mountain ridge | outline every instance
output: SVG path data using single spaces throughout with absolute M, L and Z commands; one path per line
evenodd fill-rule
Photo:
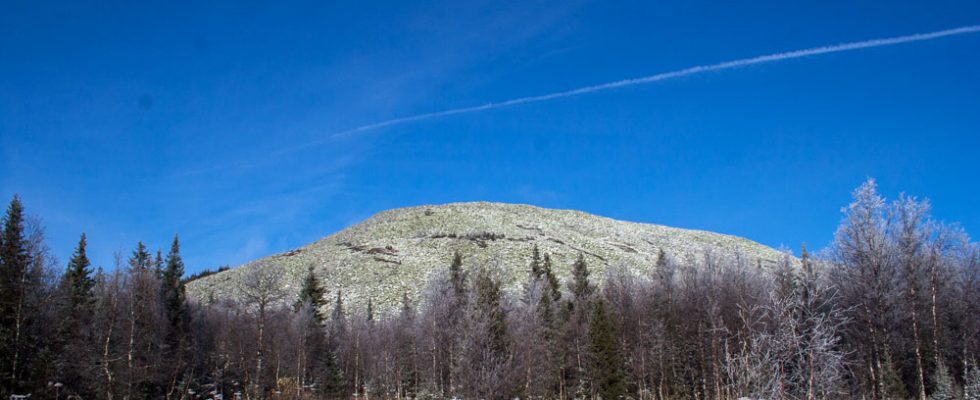
M 364 306 L 369 298 L 380 310 L 396 309 L 404 292 L 413 300 L 419 299 L 433 273 L 446 269 L 455 250 L 463 255 L 465 269 L 480 265 L 491 267 L 508 290 L 517 290 L 526 277 L 526 269 L 534 246 L 551 256 L 556 273 L 562 281 L 569 276 L 571 262 L 582 253 L 599 282 L 609 266 L 621 264 L 639 273 L 650 274 L 660 249 L 674 259 L 702 259 L 706 253 L 721 257 L 746 257 L 750 262 L 771 265 L 783 257 L 781 252 L 745 238 L 706 231 L 676 228 L 654 224 L 622 221 L 570 209 L 551 209 L 530 205 L 478 201 L 405 207 L 381 211 L 360 222 L 301 247 L 248 262 L 239 267 L 188 282 L 188 297 L 204 302 L 221 299 L 237 299 L 237 292 L 244 276 L 251 268 L 276 268 L 281 274 L 287 301 L 294 297 L 308 268 L 312 268 L 330 293 L 340 290 L 346 303 L 354 307 Z

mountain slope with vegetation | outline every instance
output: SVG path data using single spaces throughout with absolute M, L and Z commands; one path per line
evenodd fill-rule
M 783 256 L 780 252 L 744 238 L 703 231 L 673 228 L 659 225 L 625 222 L 577 211 L 549 209 L 526 205 L 474 202 L 395 209 L 382 212 L 362 222 L 306 246 L 251 262 L 240 267 L 207 276 L 188 283 L 189 296 L 205 302 L 238 297 L 244 276 L 253 268 L 272 268 L 280 272 L 287 299 L 294 298 L 307 271 L 311 266 L 330 293 L 340 290 L 345 300 L 354 306 L 365 305 L 369 300 L 382 309 L 395 309 L 406 292 L 412 300 L 419 299 L 430 274 L 447 266 L 454 252 L 462 253 L 467 266 L 488 266 L 496 273 L 506 289 L 515 290 L 526 280 L 528 263 L 534 246 L 550 257 L 560 280 L 568 279 L 573 260 L 581 254 L 595 269 L 598 277 L 609 267 L 620 264 L 649 275 L 661 249 L 672 258 L 702 260 L 706 254 L 716 257 L 745 257 L 753 265 L 773 265 Z

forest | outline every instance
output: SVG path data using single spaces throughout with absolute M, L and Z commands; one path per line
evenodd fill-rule
M 404 300 L 399 310 L 354 309 L 344 304 L 342 292 L 329 293 L 311 271 L 297 299 L 283 294 L 279 275 L 257 267 L 241 282 L 239 301 L 217 299 L 207 304 L 188 300 L 179 240 L 176 235 L 165 255 L 139 242 L 129 257 L 117 257 L 113 266 L 95 268 L 88 259 L 84 233 L 66 263 L 58 262 L 45 243 L 43 224 L 14 196 L 3 218 L 0 244 L 0 397 L 8 399 L 338 399 L 343 398 L 414 399 L 807 399 L 980 399 L 980 247 L 955 225 L 933 219 L 929 202 L 905 195 L 886 201 L 871 179 L 855 190 L 828 248 L 810 254 L 805 246 L 774 265 L 762 265 L 735 254 L 707 254 L 697 259 L 678 259 L 662 251 L 648 276 L 617 264 L 598 277 L 581 255 L 571 267 L 572 277 L 559 281 L 549 256 L 534 248 L 521 291 L 504 291 L 492 265 L 470 265 L 465 254 L 445 254 L 445 265 L 425 283 L 422 301 Z

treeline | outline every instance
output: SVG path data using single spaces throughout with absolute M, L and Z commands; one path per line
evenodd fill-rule
M 166 257 L 151 256 L 142 243 L 113 269 L 92 271 L 85 254 L 85 235 L 65 268 L 51 262 L 38 224 L 26 222 L 16 197 L 4 217 L 0 247 L 3 396 L 32 394 L 35 398 L 235 398 L 260 399 L 372 398 L 713 399 L 980 399 L 980 248 L 958 229 L 931 220 L 928 203 L 904 196 L 886 203 L 871 180 L 856 190 L 831 247 L 814 257 L 803 248 L 799 259 L 788 256 L 771 266 L 733 254 L 706 254 L 696 259 L 676 259 L 662 252 L 648 275 L 623 265 L 611 266 L 603 276 L 593 276 L 584 256 L 574 262 L 570 279 L 558 280 L 550 257 L 534 248 L 523 288 L 513 292 L 502 289 L 495 265 L 469 265 L 459 253 L 427 283 L 419 305 L 404 297 L 399 311 L 375 312 L 372 303 L 353 309 L 344 304 L 342 293 L 328 293 L 310 270 L 298 298 L 285 297 L 279 275 L 269 268 L 250 268 L 240 285 L 239 301 L 222 300 L 207 304 L 186 301 L 177 237 Z

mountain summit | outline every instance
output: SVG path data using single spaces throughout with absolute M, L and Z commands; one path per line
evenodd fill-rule
M 701 258 L 708 254 L 724 257 L 739 255 L 752 263 L 773 264 L 782 256 L 780 252 L 744 238 L 716 233 L 621 221 L 572 210 L 547 209 L 528 205 L 479 202 L 401 208 L 381 212 L 364 221 L 303 247 L 253 261 L 239 267 L 191 281 L 187 286 L 190 297 L 200 300 L 236 298 L 244 277 L 251 268 L 274 268 L 281 273 L 283 289 L 289 299 L 294 298 L 309 267 L 313 269 L 327 290 L 333 293 L 340 289 L 346 303 L 358 308 L 371 299 L 378 308 L 390 310 L 397 307 L 404 292 L 413 300 L 420 298 L 431 274 L 447 268 L 455 251 L 462 253 L 465 269 L 485 264 L 494 270 L 508 289 L 517 289 L 525 281 L 533 247 L 537 245 L 542 255 L 549 254 L 558 277 L 564 281 L 570 274 L 570 265 L 581 253 L 599 281 L 609 266 L 622 264 L 642 274 L 650 273 L 661 250 L 674 259 Z

